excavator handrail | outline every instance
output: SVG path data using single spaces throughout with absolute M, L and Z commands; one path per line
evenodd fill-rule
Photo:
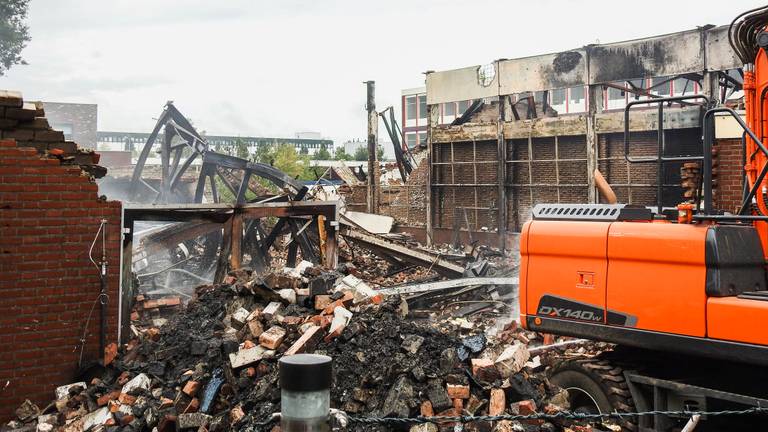
M 737 112 L 731 108 L 725 107 L 715 107 L 706 111 L 703 118 L 704 126 L 704 144 L 705 158 L 703 170 L 704 198 L 704 212 L 706 216 L 712 214 L 712 195 L 711 182 L 712 178 L 711 155 L 711 151 L 714 139 L 714 114 L 723 112 L 728 114 L 733 117 L 746 134 L 752 139 L 760 150 L 764 154 L 768 157 L 768 149 L 748 126 Z M 742 205 L 738 213 L 739 216 L 744 216 L 749 206 L 752 199 L 760 188 L 763 181 L 768 172 L 768 163 L 762 169 L 751 188 L 749 192 L 744 198 Z M 764 214 L 761 216 L 768 216 Z
M 687 100 L 703 99 L 705 102 L 704 106 L 709 107 L 711 103 L 710 98 L 702 94 L 697 94 L 693 95 L 688 95 L 641 100 L 631 101 L 625 106 L 624 115 L 624 156 L 626 161 L 630 163 L 650 163 L 655 162 L 657 165 L 657 213 L 661 215 L 663 208 L 663 163 L 670 162 L 701 161 L 705 161 L 705 156 L 678 156 L 670 157 L 664 156 L 666 149 L 665 145 L 664 126 L 664 103 L 680 103 Z M 658 154 L 654 157 L 633 157 L 629 155 L 630 121 L 630 110 L 633 106 L 640 105 L 647 105 L 649 104 L 658 104 L 658 134 L 657 138 L 658 142 Z

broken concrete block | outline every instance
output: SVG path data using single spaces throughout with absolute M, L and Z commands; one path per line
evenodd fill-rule
M 504 350 L 495 361 L 495 365 L 502 378 L 507 378 L 521 370 L 528 360 L 530 356 L 526 346 L 518 343 L 507 347 Z
M 302 335 L 284 354 L 285 356 L 314 351 L 313 350 L 322 337 L 321 328 L 313 325 L 313 326 L 305 331 Z
M 262 312 L 262 314 L 267 321 L 271 320 L 282 308 L 282 304 L 279 302 L 271 302 L 266 306 Z
M 260 321 L 256 320 L 253 320 L 248 322 L 248 326 L 250 333 L 252 337 L 257 338 L 263 333 L 263 326 Z
M 70 390 L 80 386 L 84 391 L 87 387 L 86 382 L 79 382 L 57 387 L 55 390 L 55 395 L 57 400 L 63 399 L 69 396 Z
M 285 267 L 283 270 L 284 273 L 289 275 L 293 277 L 300 278 L 307 269 L 313 267 L 313 263 L 303 260 L 297 264 L 296 267 Z
M 239 352 L 229 354 L 229 358 L 232 369 L 237 369 L 246 366 L 250 365 L 259 361 L 263 358 L 263 354 L 264 350 L 262 347 L 253 347 L 255 348 L 237 350 Z
M 286 331 L 282 328 L 277 326 L 273 326 L 265 332 L 259 336 L 259 341 L 260 345 L 270 350 L 277 349 L 283 341 L 286 335 Z
M 334 315 L 330 325 L 329 331 L 328 335 L 323 339 L 327 342 L 339 336 L 343 331 L 351 319 L 353 315 L 350 311 L 341 306 L 337 306 L 334 310 Z
M 335 289 L 340 290 L 348 289 L 352 292 L 353 298 L 353 304 L 359 304 L 372 299 L 378 295 L 378 293 L 363 281 L 353 275 L 347 275 L 342 280 L 340 285 Z
M 177 415 L 176 425 L 179 430 L 204 427 L 210 422 L 212 417 L 209 415 L 201 413 L 188 413 L 184 414 Z
M 470 396 L 470 388 L 468 385 L 454 384 L 447 384 L 446 389 L 448 397 L 452 399 L 468 399 Z
M 278 295 L 289 303 L 291 304 L 295 304 L 297 300 L 297 295 L 295 290 L 293 289 L 288 288 L 286 289 L 281 289 L 277 291 Z
M 412 354 L 416 354 L 419 350 L 425 340 L 424 337 L 416 335 L 406 335 L 400 347 L 406 352 Z
M 151 379 L 145 373 L 141 373 L 126 383 L 122 388 L 121 393 L 128 394 L 137 389 L 148 390 L 151 384 Z
M 83 418 L 83 431 L 87 431 L 97 426 L 106 424 L 109 420 L 113 420 L 112 414 L 106 406 L 97 410 L 87 414 Z
M 250 314 L 250 312 L 244 308 L 240 307 L 231 315 L 231 324 L 233 328 L 240 329 L 245 325 Z
M 499 388 L 491 389 L 489 403 L 489 415 L 494 416 L 503 414 L 506 406 L 506 398 L 504 390 Z

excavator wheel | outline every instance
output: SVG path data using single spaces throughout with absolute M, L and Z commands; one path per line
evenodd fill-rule
M 553 367 L 550 373 L 550 382 L 568 391 L 572 411 L 592 414 L 616 412 L 635 412 L 635 407 L 621 368 L 614 365 L 607 360 L 596 359 L 574 359 L 561 362 Z M 638 429 L 635 419 L 630 418 L 612 419 L 626 431 L 637 431 Z

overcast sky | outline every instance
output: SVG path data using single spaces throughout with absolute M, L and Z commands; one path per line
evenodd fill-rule
M 541 0 L 529 1 L 305 0 L 32 0 L 29 17 L 32 40 L 23 54 L 29 65 L 13 67 L 0 81 L 0 88 L 20 90 L 28 100 L 95 103 L 99 104 L 99 130 L 150 131 L 165 102 L 170 99 L 199 129 L 211 134 L 273 136 L 292 136 L 296 131 L 315 130 L 337 141 L 365 136 L 365 80 L 376 80 L 378 109 L 394 104 L 399 110 L 400 90 L 424 85 L 422 72 L 483 64 L 499 58 L 512 58 L 565 50 L 599 42 L 611 42 L 678 31 L 708 24 L 726 24 L 742 11 L 761 5 L 765 0 L 731 0 L 717 8 L 704 1 L 646 0 L 638 2 Z

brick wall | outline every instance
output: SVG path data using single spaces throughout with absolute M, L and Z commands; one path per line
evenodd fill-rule
M 43 105 L 48 120 L 54 128 L 69 128 L 71 132 L 67 138 L 76 142 L 82 147 L 95 149 L 97 142 L 97 104 L 91 104 L 69 103 L 44 102 Z
M 97 184 L 77 165 L 65 165 L 60 158 L 50 157 L 37 151 L 46 141 L 34 142 L 34 131 L 28 147 L 5 138 L 0 144 L 0 423 L 11 418 L 16 407 L 28 398 L 42 407 L 52 398 L 55 387 L 72 382 L 77 372 L 81 338 L 85 329 L 87 335 L 83 355 L 83 365 L 99 359 L 99 308 L 96 302 L 100 290 L 98 272 L 88 258 L 89 248 L 98 230 L 101 219 L 107 219 L 108 301 L 107 343 L 117 342 L 117 329 L 121 203 L 99 200 Z M 20 97 L 7 97 L 8 93 L 0 91 L 0 111 L 7 115 L 8 108 L 22 108 Z M 9 121 L 0 114 L 0 134 L 37 119 Z M 93 248 L 98 262 L 101 256 L 101 241 Z M 93 312 L 86 330 L 85 325 L 92 307 Z
M 716 141 L 715 145 L 718 164 L 717 169 L 716 183 L 717 187 L 714 192 L 714 204 L 715 208 L 731 212 L 736 212 L 739 208 L 742 201 L 743 175 L 743 148 L 740 139 L 721 139 Z

